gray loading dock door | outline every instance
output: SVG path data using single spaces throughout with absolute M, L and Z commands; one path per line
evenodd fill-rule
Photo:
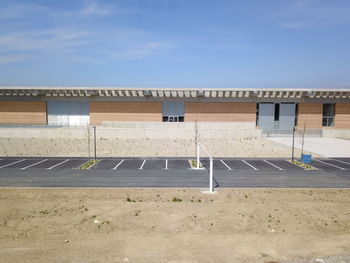
M 258 116 L 259 120 L 258 124 L 261 129 L 268 130 L 274 129 L 274 116 L 275 104 L 273 103 L 259 103 L 259 111 Z
M 89 125 L 90 121 L 90 117 L 89 102 L 73 101 L 48 101 L 47 106 L 48 125 L 59 125 L 70 126 L 68 125 L 77 126 L 82 126 Z
M 295 122 L 295 111 L 296 107 L 295 103 L 281 103 L 280 106 L 279 128 L 279 130 L 292 130 L 294 126 Z
M 291 131 L 295 124 L 295 117 L 296 103 L 259 103 L 258 122 L 259 127 L 264 130 L 272 130 L 287 131 Z

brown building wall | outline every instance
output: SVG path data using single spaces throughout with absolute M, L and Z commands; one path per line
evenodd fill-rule
M 103 121 L 149 121 L 162 122 L 162 103 L 144 102 L 90 102 L 90 123 L 93 125 L 101 125 Z
M 228 102 L 230 103 L 185 103 L 185 121 L 192 121 L 215 122 L 256 122 L 256 103 L 234 103 Z
M 297 128 L 299 129 L 303 129 L 305 124 L 306 129 L 321 129 L 322 127 L 322 122 L 323 104 L 321 103 L 299 103 L 298 109 L 298 113 Z
M 350 129 L 350 103 L 336 103 L 335 108 L 335 113 L 334 128 L 337 129 Z
M 0 123 L 5 124 L 47 124 L 46 109 L 46 102 L 36 102 L 14 101 L 0 101 Z

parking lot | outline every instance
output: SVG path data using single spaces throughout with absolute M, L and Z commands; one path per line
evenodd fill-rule
M 191 169 L 189 159 L 183 158 L 148 158 L 102 158 L 98 163 L 91 167 L 91 170 L 130 170 L 128 171 L 137 170 L 187 170 Z M 0 159 L 0 169 L 17 169 L 21 170 L 42 169 L 50 170 L 77 169 L 92 158 L 20 158 L 4 157 Z M 261 171 L 272 170 L 279 171 L 304 170 L 304 169 L 291 163 L 285 159 L 238 159 L 218 158 L 213 160 L 213 166 L 214 170 L 220 170 L 235 171 L 244 170 Z M 343 171 L 350 170 L 350 158 L 334 158 L 330 159 L 315 159 L 311 165 L 319 170 L 330 171 Z M 209 159 L 200 159 L 205 169 L 209 167 Z
M 209 177 L 209 159 L 200 159 L 204 169 L 191 169 L 189 158 L 100 158 L 98 163 L 85 171 L 78 168 L 92 158 L 29 158 L 0 157 L 0 187 L 167 187 L 204 188 L 208 187 Z M 286 159 L 261 159 L 217 158 L 213 160 L 214 180 L 215 188 L 226 187 L 303 187 L 350 188 L 350 158 L 314 159 L 312 164 L 317 170 L 307 170 L 291 163 Z

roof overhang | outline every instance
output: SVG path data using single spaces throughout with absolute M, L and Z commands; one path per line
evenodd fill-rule
M 149 98 L 191 98 L 236 99 L 298 99 L 302 98 L 307 99 L 350 99 L 350 88 L 334 89 L 287 89 L 283 88 L 245 89 L 236 88 L 232 89 L 226 88 L 181 89 L 177 88 L 140 88 L 118 87 L 22 87 L 0 86 L 0 96 L 31 96 L 36 97 L 40 96 L 53 97 L 107 97 L 140 98 L 144 97 Z

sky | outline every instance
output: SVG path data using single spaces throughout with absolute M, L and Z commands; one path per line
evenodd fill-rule
M 0 85 L 49 86 L 119 86 L 142 87 L 208 87 L 212 88 L 241 87 L 350 87 L 350 1 L 346 0 L 131 0 L 57 0 L 0 0 Z

